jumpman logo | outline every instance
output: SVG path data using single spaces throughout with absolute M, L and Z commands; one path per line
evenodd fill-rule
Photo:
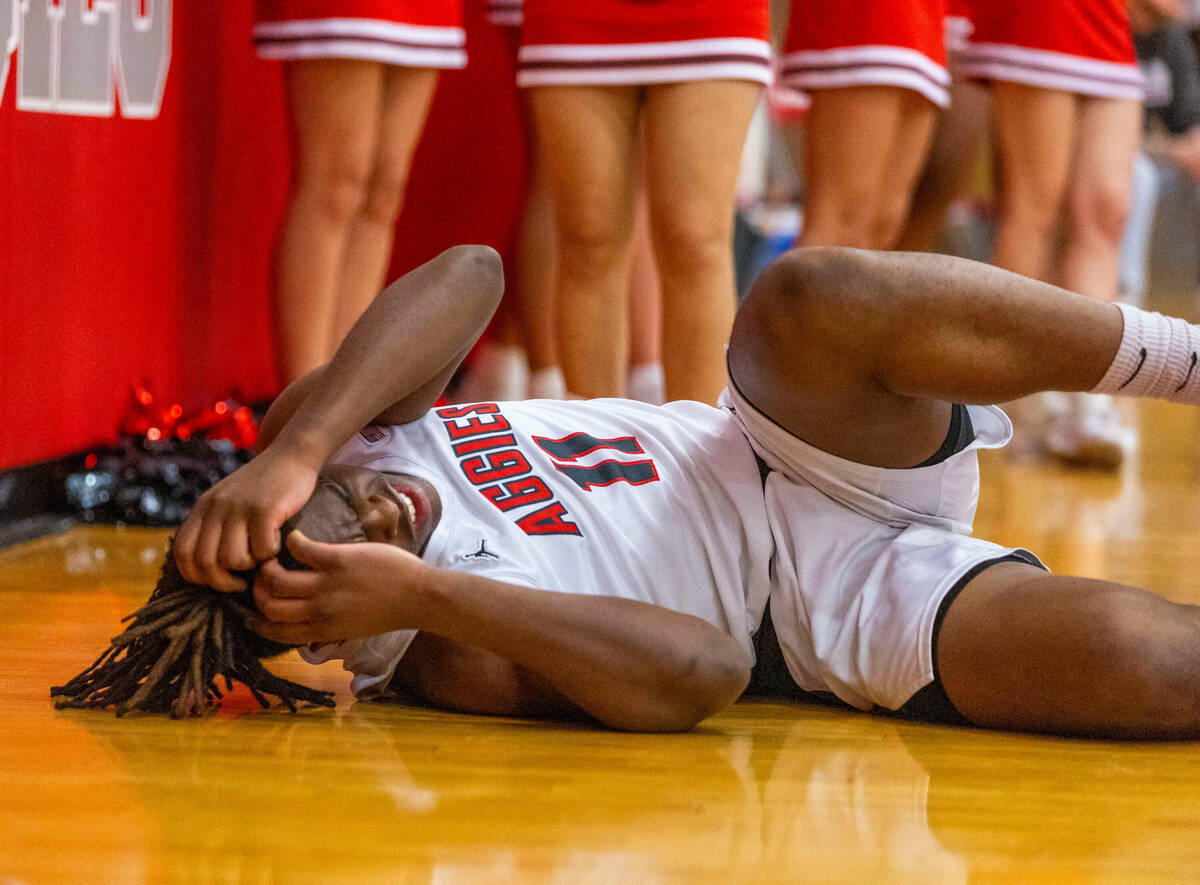
M 481 539 L 479 549 L 473 553 L 465 554 L 464 557 L 469 559 L 473 558 L 480 559 L 488 558 L 492 559 L 499 560 L 500 556 L 491 551 L 486 548 L 486 539 Z

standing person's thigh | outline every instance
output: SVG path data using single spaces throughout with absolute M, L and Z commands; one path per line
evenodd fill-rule
M 916 91 L 902 90 L 901 101 L 902 111 L 898 121 L 889 157 L 884 189 L 880 195 L 880 204 L 873 237 L 875 248 L 894 249 L 909 213 L 915 186 L 927 158 L 940 110 Z
M 932 251 L 943 229 L 950 204 L 966 191 L 975 168 L 975 162 L 990 122 L 990 93 L 983 87 L 958 77 L 951 87 L 951 104 L 938 121 L 924 169 L 914 189 L 914 195 L 904 229 L 895 247 L 903 251 Z
M 762 88 L 757 83 L 735 80 L 702 80 L 649 87 L 645 111 L 645 168 L 652 239 L 660 275 L 662 295 L 663 362 L 667 399 L 691 399 L 714 404 L 725 383 L 724 345 L 728 340 L 736 304 L 732 247 L 732 232 L 736 181 L 746 134 Z
M 1001 224 L 996 247 L 995 264 L 1040 279 L 1045 278 L 1050 248 L 1048 238 L 1055 231 L 1069 174 L 1075 130 L 1076 97 L 1073 93 L 1007 82 L 997 81 L 992 84 L 994 121 L 1001 162 Z
M 1180 737 L 1200 734 L 1200 609 L 1171 602 L 1148 592 L 1103 581 L 1054 576 L 1026 564 L 1006 563 L 989 568 L 971 581 L 947 609 L 936 642 L 937 669 L 947 696 L 961 714 L 974 724 L 1009 729 L 1124 738 Z
M 414 153 L 421 138 L 436 87 L 439 71 L 435 69 L 388 66 L 383 87 L 382 109 L 379 118 L 378 133 L 371 180 L 372 196 L 382 201 L 380 206 L 370 207 L 381 220 L 389 214 L 393 220 L 399 210 L 405 184 L 408 178 Z
M 632 228 L 637 130 L 640 103 L 638 87 L 540 86 L 529 89 L 541 160 L 544 164 L 551 188 L 556 228 L 567 240 L 562 247 L 583 246 L 605 247 L 622 240 L 627 244 Z
M 361 207 L 352 228 L 343 262 L 341 283 L 331 341 L 335 348 L 384 284 L 391 253 L 395 222 L 400 210 L 414 152 L 421 137 L 436 86 L 438 70 L 387 65 L 385 71 L 373 153 Z
M 907 90 L 897 87 L 872 85 L 815 90 L 812 94 L 812 103 L 806 115 L 803 152 L 804 218 L 799 245 L 838 245 L 868 248 L 873 246 L 881 195 L 889 186 L 889 165 L 896 133 L 902 118 Z
M 359 207 L 363 198 L 377 139 L 383 92 L 384 64 L 354 59 L 312 59 L 288 62 L 285 66 L 288 104 L 295 140 L 294 150 L 298 165 L 296 179 L 299 191 L 314 191 L 328 200 L 327 212 L 348 220 Z
M 652 232 L 658 249 L 688 251 L 715 238 L 726 237 L 732 230 L 735 186 L 748 128 L 763 88 L 757 83 L 735 80 L 704 80 L 648 87 L 645 109 L 645 172 Z
M 609 397 L 622 395 L 627 361 L 627 286 L 635 184 L 637 128 L 640 106 L 640 88 L 635 86 L 536 86 L 530 92 L 539 147 L 539 158 L 544 164 L 550 189 L 556 238 L 555 323 L 559 353 L 568 391 L 584 397 Z

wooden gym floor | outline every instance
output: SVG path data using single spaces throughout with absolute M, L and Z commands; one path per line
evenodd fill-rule
M 196 722 L 53 709 L 46 692 L 90 663 L 152 586 L 166 539 L 165 532 L 93 527 L 0 552 L 0 883 L 251 882 L 573 883 L 746 882 L 1200 882 L 1200 743 L 1153 745 L 1059 740 L 906 723 L 814 707 L 741 702 L 688 735 L 642 736 L 352 703 L 336 663 L 315 669 L 291 659 L 281 665 L 294 678 L 339 690 L 337 711 L 261 712 L 247 695 L 236 695 L 214 718 Z M 1021 458 L 987 455 L 977 534 L 1037 550 L 1055 570 L 1144 584 L 1178 600 L 1200 603 L 1200 415 L 1181 407 L 1144 402 L 1133 409 L 1143 430 L 1140 460 L 1118 477 L 1070 472 Z

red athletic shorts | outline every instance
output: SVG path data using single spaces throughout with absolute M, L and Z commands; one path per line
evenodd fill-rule
M 768 40 L 768 0 L 535 0 L 525 0 L 523 29 L 517 82 L 519 86 L 648 84 L 713 79 L 749 80 L 765 84 L 771 80 L 771 55 Z
M 938 106 L 946 106 L 949 101 L 945 38 L 946 0 L 793 0 L 780 73 L 782 82 L 788 87 L 806 92 L 824 89 L 865 85 L 897 86 L 914 90 Z
M 462 68 L 466 65 L 465 35 L 462 18 L 462 0 L 257 0 L 254 37 L 259 57 L 279 59 L 344 58 L 362 59 L 409 67 Z
M 1047 0 L 998 3 L 993 0 L 967 0 L 974 29 L 970 40 L 959 61 L 962 74 L 978 79 L 1006 81 L 1094 96 L 1136 100 L 1142 99 L 1142 84 L 1135 57 L 1125 0 Z

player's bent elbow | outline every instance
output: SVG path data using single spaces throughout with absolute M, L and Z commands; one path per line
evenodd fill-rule
M 670 703 L 664 705 L 664 726 L 656 730 L 680 732 L 691 729 L 705 719 L 721 711 L 741 696 L 750 681 L 750 666 L 740 646 L 732 639 L 725 637 L 728 641 L 712 645 L 694 654 L 680 675 Z
M 502 259 L 497 251 L 490 246 L 477 244 L 465 244 L 452 247 L 442 254 L 442 258 L 449 263 L 455 273 L 467 283 L 499 298 L 504 291 L 504 276 Z

